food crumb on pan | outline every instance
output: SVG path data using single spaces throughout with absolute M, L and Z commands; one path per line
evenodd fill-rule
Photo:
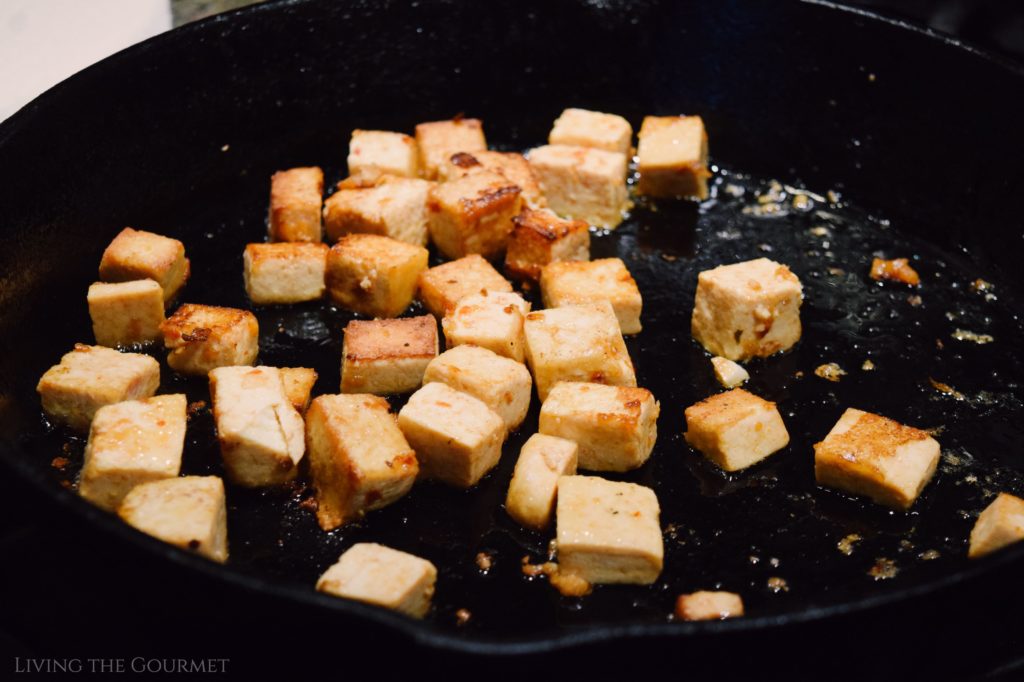
M 950 335 L 955 339 L 961 341 L 967 341 L 982 345 L 990 343 L 994 341 L 994 337 L 988 334 L 981 334 L 958 328 Z
M 944 394 L 949 395 L 958 401 L 966 400 L 966 396 L 949 385 L 945 383 L 938 381 L 933 378 L 929 377 L 929 382 L 934 389 Z
M 862 540 L 862 536 L 856 533 L 852 533 L 845 536 L 837 542 L 837 549 L 843 554 L 849 556 L 853 553 L 856 544 Z
M 900 282 L 909 286 L 919 286 L 920 278 L 917 272 L 910 266 L 908 258 L 882 259 L 877 257 L 873 259 L 870 271 L 870 277 L 875 280 Z
M 768 578 L 767 583 L 768 589 L 774 593 L 788 592 L 789 590 L 788 582 L 784 578 L 772 576 Z
M 862 371 L 872 371 L 876 369 L 875 363 L 871 359 L 867 359 L 863 362 L 861 367 Z
M 938 551 L 933 549 L 930 549 L 923 552 L 918 555 L 920 560 L 928 561 L 938 559 L 941 555 Z
M 832 362 L 819 365 L 814 371 L 815 375 L 832 382 L 839 382 L 842 376 L 844 376 L 848 373 L 840 367 L 837 363 Z
M 472 618 L 472 614 L 469 610 L 464 608 L 459 608 L 455 613 L 455 622 L 458 627 L 462 627 L 466 625 L 470 622 Z
M 899 571 L 899 569 L 894 560 L 883 557 L 876 558 L 875 564 L 868 570 L 868 575 L 877 581 L 895 578 Z
M 65 469 L 70 463 L 70 460 L 65 457 L 60 456 L 54 457 L 51 461 L 51 466 L 56 469 L 61 470 Z
M 478 552 L 475 558 L 475 562 L 480 572 L 486 574 L 490 571 L 493 566 L 493 559 L 492 555 L 486 552 Z
M 923 304 L 923 300 L 921 296 L 916 294 L 913 294 L 907 297 L 907 303 L 914 307 L 918 307 Z

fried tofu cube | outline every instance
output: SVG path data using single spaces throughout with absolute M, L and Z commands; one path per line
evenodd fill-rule
M 305 450 L 304 421 L 286 394 L 279 369 L 272 367 L 236 367 L 218 367 L 209 373 L 210 389 L 218 438 L 226 473 L 232 482 L 247 487 L 260 487 L 277 485 L 294 479 Z
M 76 344 L 73 350 L 62 357 L 60 363 L 46 371 L 37 385 L 43 409 L 50 418 L 77 431 L 87 431 L 97 410 L 103 406 L 124 401 L 148 398 L 156 392 L 160 382 L 160 367 L 156 360 L 146 355 L 120 352 L 105 347 Z
M 549 210 L 532 210 L 524 208 L 522 212 L 513 219 L 514 228 L 508 244 L 505 261 L 506 270 L 512 277 L 522 280 L 538 280 L 543 266 L 556 261 L 588 261 L 590 257 L 590 235 L 587 223 L 580 220 L 563 220 Z
M 223 482 L 218 476 L 187 476 L 144 483 L 131 490 L 120 505 L 117 513 L 125 522 L 141 531 L 168 543 L 193 552 L 219 563 L 225 563 L 228 557 L 226 501 Z
M 632 139 L 632 127 L 626 119 L 618 115 L 598 112 L 575 108 L 567 108 L 555 121 L 548 140 L 551 145 L 566 145 L 588 147 L 629 155 Z
M 452 155 L 461 152 L 472 153 L 486 150 L 487 146 L 481 121 L 470 118 L 458 118 L 453 120 L 422 123 L 415 127 L 415 137 L 418 146 L 423 176 L 428 179 L 437 179 L 440 169 L 449 160 Z
M 381 176 L 373 186 L 341 187 L 325 201 L 324 226 L 328 239 L 334 242 L 349 234 L 373 234 L 387 237 L 417 246 L 426 246 L 428 234 L 428 199 L 433 183 L 421 179 L 392 176 Z
M 484 169 L 432 187 L 428 200 L 428 228 L 431 239 L 441 253 L 452 260 L 471 254 L 479 254 L 486 258 L 493 258 L 505 250 L 513 227 L 512 220 L 522 209 L 521 189 L 502 175 Z
M 367 393 L 379 395 L 400 394 L 414 391 L 421 386 L 426 367 L 439 353 L 439 343 L 436 321 L 431 315 L 409 318 L 364 321 L 356 320 L 350 321 L 344 331 L 341 372 L 341 393 Z
M 472 396 L 438 382 L 429 382 L 412 395 L 399 413 L 398 424 L 417 456 L 422 476 L 462 488 L 472 487 L 498 463 L 507 432 L 504 420 L 483 402 Z
M 158 283 L 153 280 L 146 279 L 116 283 L 95 283 L 89 286 L 87 299 L 93 330 L 98 344 L 110 347 L 115 347 L 154 341 L 160 338 L 160 325 L 165 321 L 163 291 Z
M 595 304 L 563 307 L 531 312 L 525 317 L 524 328 L 527 347 L 526 360 L 533 374 L 539 398 L 543 401 L 556 383 L 563 381 L 592 382 L 615 386 L 636 386 L 635 371 L 610 302 L 602 301 Z
M 462 152 L 453 154 L 439 170 L 439 179 L 445 182 L 460 178 L 472 173 L 487 170 L 501 175 L 520 188 L 523 201 L 529 208 L 536 209 L 544 208 L 547 204 L 536 177 L 529 163 L 522 154 L 514 152 L 480 151 L 471 154 Z
M 194 304 L 182 304 L 176 312 L 161 325 L 164 344 L 170 351 L 167 361 L 171 368 L 181 373 L 204 376 L 217 367 L 222 367 L 253 364 L 258 354 L 258 324 L 255 316 L 249 311 L 231 308 Z
M 968 557 L 977 558 L 994 552 L 1024 539 L 1024 500 L 1006 493 L 1000 493 L 996 498 L 979 516 L 971 532 Z
M 286 396 L 296 410 L 304 414 L 310 403 L 312 389 L 318 377 L 318 373 L 312 368 L 279 368 Z
M 712 396 L 687 408 L 685 414 L 687 429 L 684 435 L 686 441 L 724 471 L 738 471 L 757 463 L 788 445 L 789 436 L 775 403 L 767 401 L 742 389 L 737 388 L 730 391 Z
M 693 197 L 704 200 L 708 195 L 707 181 L 711 176 L 708 166 L 708 139 L 702 119 L 698 116 L 668 116 L 662 117 L 646 116 L 639 131 L 638 158 L 639 179 L 637 189 L 639 193 L 655 197 Z
M 909 509 L 933 476 L 940 456 L 940 445 L 925 432 L 881 416 L 849 408 L 843 414 L 824 440 L 814 445 L 816 479 L 819 484 L 870 498 L 881 505 L 896 509 Z
M 410 305 L 416 293 L 419 274 L 427 269 L 428 251 L 424 248 L 382 236 L 366 234 L 351 234 L 341 238 L 329 251 L 327 259 L 326 284 L 328 292 L 335 303 L 355 312 L 376 317 L 389 318 L 397 317 Z
M 663 565 L 663 542 L 659 519 L 660 507 L 654 491 L 647 487 L 625 482 L 616 482 L 589 476 L 562 476 L 558 484 L 556 512 L 558 559 L 561 572 L 577 575 L 592 584 L 626 583 L 651 584 L 657 580 Z
M 502 418 L 510 431 L 518 427 L 524 419 L 529 409 L 532 391 L 532 377 L 524 365 L 486 349 L 472 345 L 460 345 L 443 353 L 429 363 L 423 375 L 423 383 L 439 382 L 479 399 Z
M 613 229 L 622 221 L 622 214 L 629 206 L 626 179 L 628 162 L 626 154 L 585 147 L 563 145 L 549 145 L 532 149 L 528 155 L 530 164 L 538 178 L 541 189 L 551 208 L 560 215 L 585 221 L 600 228 Z
M 605 300 L 611 303 L 623 334 L 638 334 L 641 330 L 640 318 L 642 306 L 642 299 L 638 286 L 621 259 L 616 257 L 586 262 L 556 262 L 545 265 L 541 272 L 540 285 L 544 307 L 551 308 L 590 303 Z
M 482 347 L 519 362 L 523 362 L 525 355 L 524 316 L 530 311 L 530 305 L 517 293 L 488 292 L 463 297 L 454 308 L 443 318 L 442 323 L 447 348 L 465 344 L 471 344 Z
M 675 615 L 677 619 L 687 621 L 720 620 L 744 615 L 744 609 L 742 599 L 738 594 L 722 591 L 698 591 L 693 593 L 680 595 L 677 599 L 675 609 Z
M 274 173 L 271 179 L 271 193 L 269 215 L 269 235 L 272 242 L 308 242 L 319 243 L 322 239 L 321 215 L 323 200 L 323 171 L 318 167 L 300 167 Z
M 512 292 L 512 285 L 489 262 L 479 255 L 474 254 L 436 266 L 425 271 L 419 277 L 419 297 L 428 311 L 440 319 L 456 306 L 459 300 L 466 296 L 485 292 Z
M 127 493 L 138 484 L 179 476 L 185 436 L 187 399 L 184 394 L 156 396 L 142 400 L 131 400 L 104 406 L 97 411 L 91 424 L 79 485 L 79 495 L 107 511 L 116 511 Z
M 744 361 L 754 357 L 765 357 L 791 348 L 801 337 L 800 307 L 803 299 L 801 283 L 788 267 L 765 258 L 716 267 L 699 274 L 691 325 L 693 337 L 709 352 L 736 361 Z
M 560 477 L 574 475 L 577 469 L 578 447 L 574 441 L 538 433 L 531 436 L 521 449 L 509 487 L 505 504 L 506 512 L 522 526 L 540 531 L 550 525 L 553 515 L 558 485 Z
M 357 394 L 353 395 L 323 395 L 314 400 L 306 416 L 306 440 L 312 478 L 317 501 L 317 518 L 321 529 L 330 530 L 362 517 L 368 512 L 385 507 L 397 501 L 411 489 L 419 469 L 416 456 L 398 427 L 395 416 L 390 413 L 387 399 L 372 395 Z
M 542 404 L 539 420 L 539 433 L 570 439 L 579 445 L 579 468 L 587 470 L 625 472 L 636 468 L 647 462 L 657 439 L 657 420 L 660 413 L 660 405 L 648 389 L 578 382 L 561 382 L 554 386 Z
M 113 283 L 149 279 L 156 281 L 161 286 L 164 302 L 169 301 L 182 289 L 190 274 L 190 261 L 186 258 L 183 242 L 150 232 L 125 227 L 104 251 L 99 268 L 99 280 Z
M 413 178 L 419 177 L 418 151 L 415 139 L 408 135 L 395 132 L 357 129 L 352 132 L 347 160 L 349 176 L 371 184 L 384 175 L 392 175 Z
M 716 379 L 724 388 L 735 388 L 746 382 L 750 377 L 748 372 L 740 365 L 726 358 L 716 356 L 711 358 L 711 362 Z
M 357 543 L 341 555 L 339 561 L 330 567 L 318 580 L 316 588 L 320 592 L 385 607 L 415 618 L 423 618 L 429 612 L 435 587 L 437 572 L 433 564 L 421 558 L 374 543 Z
M 325 290 L 325 275 L 328 246 L 320 243 L 281 242 L 277 243 L 253 243 L 246 246 L 243 257 L 245 289 L 252 303 L 257 305 L 272 304 L 285 304 L 316 300 L 322 298 Z

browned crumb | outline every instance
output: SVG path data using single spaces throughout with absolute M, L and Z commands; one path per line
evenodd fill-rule
M 828 273 L 833 276 L 838 277 L 844 276 L 846 273 L 846 271 L 840 268 L 836 267 L 828 267 Z
M 923 300 L 921 296 L 916 294 L 908 296 L 907 301 L 911 306 L 918 307 L 923 304 Z
M 871 266 L 870 277 L 875 280 L 881 281 L 883 280 L 899 282 L 912 286 L 919 286 L 920 278 L 917 272 L 910 266 L 907 258 L 898 258 L 889 260 L 874 258 Z
M 529 555 L 522 558 L 522 573 L 528 577 L 533 578 L 540 576 L 547 577 L 551 585 L 564 596 L 571 597 L 581 597 L 589 594 L 592 590 L 591 584 L 580 576 L 574 573 L 561 571 L 559 565 L 551 560 L 540 564 L 531 564 Z
M 837 544 L 837 549 L 843 554 L 848 556 L 853 553 L 855 544 L 863 539 L 859 534 L 851 533 L 842 538 Z
M 316 513 L 318 509 L 318 502 L 315 496 L 311 496 L 302 500 L 299 504 L 300 508 L 311 513 Z
M 995 340 L 993 336 L 986 334 L 981 334 L 957 328 L 952 334 L 953 338 L 960 341 L 967 341 L 982 345 L 990 343 Z
M 490 571 L 493 566 L 493 559 L 491 555 L 485 552 L 479 552 L 475 558 L 475 562 L 479 570 L 484 573 Z
M 919 554 L 919 558 L 922 560 L 928 561 L 936 559 L 941 556 L 938 551 L 933 549 L 929 549 Z
M 875 580 L 885 580 L 894 578 L 898 573 L 899 569 L 894 561 L 880 556 L 867 574 Z
M 190 420 L 197 416 L 206 409 L 207 405 L 206 401 L 200 400 L 188 404 L 187 409 L 187 419 Z
M 767 586 L 773 593 L 788 592 L 789 588 L 787 581 L 780 577 L 769 577 L 767 581 Z
M 70 460 L 65 457 L 59 456 L 51 459 L 51 466 L 56 469 L 63 470 L 70 464 Z
M 958 401 L 962 401 L 966 399 L 966 396 L 949 385 L 929 377 L 929 381 L 933 388 L 942 393 L 949 395 Z
M 67 442 L 62 444 L 61 450 L 64 455 L 70 455 L 73 450 L 71 443 Z
M 839 382 L 842 376 L 848 374 L 838 364 L 833 362 L 820 365 L 813 371 L 817 376 L 832 382 Z
M 459 627 L 462 627 L 468 624 L 472 618 L 472 614 L 469 610 L 464 608 L 461 608 L 456 611 L 455 616 L 456 625 Z
M 662 254 L 661 252 L 660 257 L 667 262 L 675 262 L 678 258 L 677 256 L 663 253 Z
M 72 489 L 73 485 L 71 481 L 65 479 L 60 481 L 60 485 L 66 489 Z
M 872 371 L 876 369 L 875 363 L 871 359 L 867 359 L 863 362 L 861 367 L 862 371 Z
M 994 287 L 991 283 L 985 280 L 979 278 L 973 281 L 971 285 L 971 289 L 975 292 L 982 293 L 991 291 Z
M 803 378 L 804 374 L 803 370 L 799 370 L 795 372 L 794 377 L 798 379 L 799 379 Z

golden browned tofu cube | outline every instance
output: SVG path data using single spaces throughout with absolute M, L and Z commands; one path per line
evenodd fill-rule
M 657 438 L 657 420 L 661 407 L 649 390 L 638 388 L 578 382 L 560 382 L 553 387 L 542 404 L 539 420 L 539 433 L 570 439 L 579 445 L 578 462 L 580 469 L 623 472 L 634 469 L 645 463 L 651 454 Z
M 176 312 L 161 325 L 164 344 L 170 351 L 167 361 L 171 368 L 184 374 L 205 375 L 214 368 L 241 365 L 253 365 L 258 354 L 258 324 L 256 318 L 251 312 L 238 309 L 196 304 L 182 304 Z
M 277 243 L 253 243 L 246 246 L 243 258 L 245 288 L 250 300 L 257 305 L 294 303 L 322 299 L 325 289 L 325 275 L 328 246 L 320 243 L 281 242 Z
M 146 279 L 119 283 L 95 283 L 89 286 L 87 298 L 93 330 L 97 343 L 104 346 L 115 347 L 150 342 L 160 338 L 160 325 L 165 321 L 163 292 L 159 284 L 153 280 Z
M 156 396 L 142 400 L 131 400 L 104 406 L 97 411 L 91 425 L 79 485 L 79 492 L 83 498 L 108 511 L 115 511 L 129 491 L 137 485 L 145 482 L 175 477 L 179 474 L 186 430 L 186 398 L 184 394 Z
M 184 285 L 190 275 L 190 262 L 185 256 L 185 246 L 178 240 L 153 233 L 125 227 L 103 252 L 99 269 L 99 278 L 105 282 L 124 282 L 150 278 L 160 284 L 165 302 L 174 297 Z
M 446 351 L 430 362 L 423 375 L 423 384 L 435 381 L 443 383 L 459 391 L 472 395 L 483 402 L 504 420 L 508 429 L 513 430 L 521 424 L 528 411 L 532 392 L 532 379 L 528 370 L 523 364 L 499 355 L 487 349 L 472 345 L 461 345 Z
M 801 283 L 788 267 L 765 258 L 717 267 L 699 274 L 691 325 L 693 337 L 709 352 L 738 362 L 755 357 L 765 357 L 792 347 L 801 337 L 800 307 L 803 299 Z
M 296 242 L 310 242 L 319 243 L 322 239 L 321 216 L 323 197 L 323 171 L 318 167 L 300 167 L 274 173 L 271 179 L 271 192 L 269 216 L 269 233 L 271 241 Z
M 453 120 L 422 123 L 416 126 L 415 135 L 422 167 L 422 175 L 428 179 L 436 179 L 442 166 L 449 160 L 452 155 L 461 152 L 473 153 L 487 150 L 482 124 L 478 119 L 466 118 L 458 118 Z
M 298 412 L 304 413 L 309 406 L 313 387 L 318 377 L 318 373 L 314 369 L 308 368 L 278 368 L 283 384 L 286 396 Z
M 159 362 L 147 355 L 119 352 L 105 347 L 76 344 L 73 350 L 62 357 L 60 363 L 46 371 L 37 385 L 43 409 L 49 417 L 78 431 L 87 431 L 96 411 L 103 406 L 124 401 L 151 397 L 156 391 L 160 382 Z
M 657 580 L 663 566 L 663 542 L 659 519 L 660 507 L 654 491 L 647 487 L 625 482 L 615 482 L 596 477 L 582 476 L 564 476 L 559 479 L 556 509 L 558 560 L 561 572 L 573 574 L 593 584 L 621 583 L 650 584 Z
M 550 207 L 560 215 L 585 221 L 600 228 L 615 229 L 623 219 L 623 213 L 629 206 L 626 179 L 628 162 L 626 154 L 585 147 L 562 145 L 549 145 L 532 149 L 527 156 Z
M 531 306 L 519 294 L 502 292 L 488 292 L 463 297 L 441 321 L 448 349 L 465 344 L 476 345 L 522 363 L 525 355 L 524 318 Z
M 549 143 L 553 145 L 567 145 L 589 147 L 628 155 L 631 149 L 632 135 L 632 127 L 626 119 L 617 115 L 574 108 L 567 108 L 556 120 L 549 135 Z
M 590 382 L 616 386 L 636 386 L 635 370 L 610 303 L 603 301 L 596 304 L 564 307 L 532 312 L 526 316 L 524 327 L 527 346 L 527 362 L 533 374 L 539 398 L 544 401 L 555 384 L 562 381 Z
M 684 435 L 687 442 L 721 468 L 727 471 L 737 471 L 748 467 L 789 445 L 789 436 L 776 405 L 739 388 L 712 396 L 686 409 L 685 414 L 687 429 Z
M 379 395 L 398 394 L 414 391 L 421 386 L 426 367 L 439 353 L 439 343 L 436 322 L 432 316 L 425 315 L 420 317 L 367 321 L 353 320 L 345 327 L 341 371 L 341 392 L 346 393 L 367 393 Z
M 223 481 L 217 476 L 188 476 L 144 483 L 132 489 L 120 505 L 118 513 L 123 520 L 137 529 L 165 542 L 193 552 L 219 563 L 225 563 L 228 557 L 226 501 Z
M 342 187 L 326 200 L 324 211 L 324 226 L 328 239 L 333 242 L 348 234 L 374 234 L 388 237 L 417 246 L 426 246 L 428 233 L 428 197 L 433 183 L 420 179 L 391 176 L 381 176 L 373 186 Z
M 415 618 L 423 618 L 429 612 L 436 581 L 437 571 L 433 564 L 421 558 L 374 543 L 357 543 L 340 556 L 339 561 L 330 567 L 319 579 L 316 587 L 318 591 L 391 609 Z
M 977 558 L 994 552 L 1024 539 L 1024 500 L 1006 493 L 1000 493 L 992 503 L 981 512 L 971 532 L 968 557 Z
M 459 300 L 468 295 L 490 292 L 512 292 L 512 285 L 486 260 L 476 253 L 426 270 L 419 277 L 419 298 L 431 313 L 440 318 L 455 307 Z
M 507 431 L 503 419 L 481 401 L 439 382 L 430 382 L 412 395 L 399 413 L 399 426 L 416 453 L 422 476 L 462 488 L 472 487 L 498 463 Z
M 513 227 L 512 220 L 520 211 L 522 206 L 521 189 L 501 175 L 490 171 L 482 170 L 432 187 L 428 201 L 428 227 L 431 240 L 442 254 L 451 259 L 460 258 L 469 254 L 479 254 L 486 258 L 492 258 L 505 250 Z
M 428 251 L 424 248 L 378 235 L 352 234 L 343 237 L 331 248 L 327 258 L 326 284 L 328 292 L 335 303 L 355 312 L 376 317 L 390 318 L 399 316 L 411 303 L 416 293 L 419 274 L 427 269 Z
M 675 615 L 677 619 L 687 621 L 718 620 L 742 616 L 744 615 L 743 601 L 738 594 L 722 591 L 698 591 L 693 593 L 680 595 L 677 599 L 675 609 Z
M 508 244 L 505 262 L 506 271 L 515 279 L 530 280 L 539 280 L 542 267 L 555 261 L 588 261 L 590 257 L 590 235 L 587 223 L 580 220 L 563 220 L 549 210 L 535 210 L 525 209 L 513 220 L 514 228 Z
M 538 433 L 530 437 L 521 449 L 509 487 L 505 504 L 506 512 L 522 526 L 543 531 L 552 521 L 559 477 L 576 474 L 578 446 L 572 441 Z
M 849 408 L 843 414 L 824 440 L 814 445 L 816 479 L 819 484 L 870 498 L 882 505 L 897 509 L 909 509 L 934 474 L 940 455 L 940 445 L 925 432 L 881 416 Z
M 609 258 L 586 262 L 554 262 L 543 267 L 540 279 L 542 297 L 545 308 L 550 308 L 590 303 L 605 300 L 611 303 L 623 334 L 638 334 L 641 330 L 640 318 L 642 306 L 642 299 L 638 286 L 621 259 Z
M 530 208 L 537 209 L 545 207 L 546 203 L 535 174 L 523 154 L 513 152 L 479 151 L 471 154 L 462 152 L 453 154 L 439 172 L 440 180 L 446 182 L 483 170 L 490 171 L 501 175 L 520 188 L 523 201 Z
M 371 184 L 384 175 L 392 175 L 413 178 L 419 177 L 418 150 L 414 138 L 408 135 L 395 132 L 357 129 L 352 132 L 347 160 L 349 176 Z
M 668 116 L 662 117 L 646 116 L 639 133 L 638 157 L 639 179 L 637 187 L 639 193 L 656 197 L 693 197 L 704 200 L 708 195 L 707 181 L 711 176 L 708 166 L 708 140 L 702 119 L 698 116 Z
M 743 367 L 729 359 L 717 356 L 711 358 L 712 367 L 716 378 L 721 385 L 726 388 L 736 388 L 750 379 L 749 374 Z

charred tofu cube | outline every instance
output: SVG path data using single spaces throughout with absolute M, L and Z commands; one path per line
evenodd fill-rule
M 507 494 L 505 508 L 509 515 L 523 526 L 540 531 L 550 525 L 553 515 L 559 478 L 576 474 L 578 446 L 572 441 L 538 433 L 530 437 L 521 450 Z
M 577 382 L 561 382 L 553 387 L 542 404 L 538 432 L 571 440 L 579 445 L 578 467 L 586 470 L 623 472 L 637 468 L 646 462 L 652 452 L 657 436 L 657 421 L 661 407 L 649 390 L 639 388 Z
M 322 530 L 332 530 L 349 521 L 361 518 L 367 512 L 388 506 L 404 496 L 411 488 L 418 472 L 416 456 L 399 429 L 386 399 L 372 395 L 320 395 L 312 404 L 306 416 L 306 439 L 311 472 L 317 500 L 317 518 Z
M 181 290 L 190 275 L 190 262 L 185 256 L 185 246 L 178 240 L 153 233 L 125 227 L 103 252 L 99 269 L 99 276 L 102 281 L 114 283 L 146 279 L 152 279 L 161 286 L 164 302 L 169 301 Z
M 694 338 L 709 352 L 737 362 L 756 357 L 765 357 L 791 348 L 801 337 L 800 307 L 803 299 L 801 283 L 788 267 L 765 258 L 717 267 L 699 274 L 691 325 Z
M 461 345 L 446 351 L 430 362 L 423 376 L 423 383 L 436 382 L 444 383 L 454 389 L 468 394 L 483 402 L 504 420 L 508 429 L 513 430 L 521 424 L 527 413 L 532 395 L 532 379 L 528 370 L 523 364 L 497 354 L 487 349 L 472 345 Z
M 451 120 L 417 124 L 414 135 L 418 146 L 423 175 L 428 179 L 436 179 L 442 166 L 455 154 L 461 152 L 472 153 L 486 150 L 487 146 L 482 124 L 478 119 L 459 118 Z
M 308 242 L 319 243 L 322 239 L 321 216 L 323 198 L 323 171 L 318 167 L 301 167 L 274 173 L 271 179 L 271 192 L 269 216 L 269 234 L 272 242 Z
M 650 488 L 626 482 L 614 482 L 597 477 L 581 476 L 564 476 L 559 479 L 556 509 L 558 559 L 561 572 L 573 574 L 593 584 L 625 583 L 650 584 L 657 580 L 663 566 L 663 542 L 659 519 L 660 509 L 656 495 Z
M 79 492 L 83 498 L 108 511 L 115 511 L 132 488 L 141 483 L 179 476 L 186 429 L 186 397 L 182 394 L 156 396 L 143 400 L 131 400 L 104 406 L 97 411 L 91 425 L 79 485 Z
M 526 360 L 533 374 L 539 398 L 544 401 L 555 384 L 562 381 L 590 382 L 616 386 L 636 386 L 635 371 L 611 305 L 606 300 L 596 304 L 564 307 L 532 312 L 526 316 L 524 327 L 527 346 Z
M 412 395 L 399 414 L 398 424 L 417 456 L 422 476 L 462 488 L 472 487 L 498 463 L 507 431 L 503 419 L 478 399 L 438 382 L 430 382 Z
M 614 229 L 623 219 L 622 213 L 629 207 L 626 180 L 628 162 L 625 154 L 584 147 L 564 145 L 546 145 L 529 151 L 528 158 L 550 207 L 560 215 L 581 220 L 601 228 Z
M 118 510 L 118 514 L 126 523 L 162 541 L 196 553 L 218 563 L 225 563 L 228 557 L 227 519 L 224 484 L 217 476 L 187 476 L 144 483 L 129 491 Z
M 146 279 L 119 283 L 95 283 L 89 286 L 87 298 L 93 330 L 98 344 L 110 347 L 117 347 L 150 342 L 160 338 L 160 325 L 165 321 L 163 292 L 159 284 L 153 280 Z
M 549 143 L 553 145 L 564 145 L 588 147 L 629 155 L 631 149 L 632 135 L 632 127 L 626 119 L 617 115 L 574 108 L 569 108 L 564 110 L 556 121 L 549 135 Z
M 428 233 L 428 197 L 433 183 L 420 179 L 391 176 L 382 176 L 373 186 L 341 187 L 325 201 L 324 226 L 328 239 L 334 242 L 349 234 L 372 234 L 384 236 L 416 246 L 426 246 Z
M 105 347 L 76 344 L 73 350 L 62 357 L 60 363 L 46 371 L 37 385 L 43 409 L 49 417 L 78 431 L 87 431 L 97 410 L 103 406 L 128 400 L 147 398 L 155 394 L 160 382 L 159 362 L 147 355 L 119 352 Z
M 677 599 L 675 609 L 675 615 L 677 619 L 687 621 L 718 620 L 742 616 L 745 614 L 742 599 L 738 594 L 722 591 L 699 591 L 693 593 L 680 595 Z
M 486 292 L 512 292 L 512 285 L 489 262 L 479 255 L 473 254 L 426 270 L 419 276 L 419 298 L 430 312 L 440 319 L 455 307 L 459 300 L 466 296 Z
M 176 312 L 161 325 L 164 344 L 170 351 L 167 361 L 171 368 L 185 374 L 206 375 L 214 368 L 242 365 L 253 365 L 258 354 L 258 324 L 256 318 L 251 312 L 239 309 L 193 304 L 182 304 Z
M 407 308 L 414 298 L 420 273 L 427 269 L 428 253 L 425 248 L 378 235 L 352 234 L 344 237 L 330 249 L 327 259 L 326 285 L 333 302 L 355 312 L 376 317 L 390 318 L 397 317 Z
M 739 388 L 712 396 L 686 409 L 685 414 L 687 429 L 684 436 L 688 443 L 725 471 L 736 471 L 749 467 L 785 447 L 789 442 L 789 436 L 776 405 Z
M 353 320 L 345 327 L 341 371 L 341 393 L 367 393 L 379 395 L 400 394 L 414 391 L 421 386 L 427 365 L 438 355 L 439 345 L 436 321 L 431 315 L 410 318 L 363 321 Z
M 715 356 L 711 360 L 715 377 L 722 386 L 726 388 L 736 388 L 749 380 L 749 373 L 740 365 L 726 358 Z
M 311 393 L 319 374 L 312 368 L 279 368 L 286 396 L 296 410 L 304 414 L 310 403 Z
M 419 175 L 418 151 L 415 139 L 408 135 L 395 132 L 357 129 L 352 132 L 347 160 L 349 176 L 371 184 L 384 175 L 390 175 L 415 178 Z
M 524 318 L 531 306 L 517 293 L 489 292 L 463 297 L 441 322 L 448 348 L 466 344 L 476 345 L 522 363 L 525 355 Z
M 704 200 L 708 195 L 707 181 L 711 176 L 708 166 L 708 140 L 702 119 L 698 116 L 671 116 L 661 117 L 647 116 L 643 121 L 639 135 L 638 155 L 639 179 L 637 189 L 639 193 L 655 197 L 691 197 Z
M 909 509 L 933 476 L 940 456 L 940 445 L 924 431 L 903 425 L 885 417 L 851 408 L 846 410 L 824 440 L 814 445 L 816 479 L 819 484 L 870 498 L 881 505 L 896 509 Z
M 323 243 L 255 243 L 247 245 L 243 256 L 245 289 L 250 299 L 255 305 L 294 303 L 322 299 L 325 289 L 325 276 L 328 247 Z
M 512 220 L 520 211 L 522 206 L 521 189 L 501 175 L 490 171 L 482 170 L 432 187 L 428 201 L 428 228 L 431 239 L 441 253 L 452 260 L 471 254 L 479 254 L 486 258 L 493 258 L 505 250 L 513 227 Z
M 638 334 L 641 330 L 640 318 L 642 306 L 642 299 L 638 286 L 621 259 L 609 258 L 586 262 L 554 262 L 543 267 L 540 279 L 541 290 L 544 306 L 550 308 L 590 303 L 606 300 L 611 303 L 623 334 Z
M 209 372 L 210 388 L 218 439 L 226 472 L 232 482 L 247 487 L 260 487 L 277 485 L 295 478 L 299 463 L 305 452 L 304 421 L 287 397 L 279 369 L 272 367 L 220 367 Z
M 523 201 L 529 208 L 536 209 L 545 207 L 546 203 L 535 174 L 523 154 L 513 152 L 480 151 L 472 153 L 455 153 L 439 171 L 440 179 L 445 182 L 460 178 L 472 173 L 484 170 L 499 174 L 520 188 Z
M 522 280 L 538 280 L 543 266 L 556 261 L 588 261 L 590 257 L 590 235 L 587 223 L 580 220 L 563 220 L 548 210 L 536 210 L 524 209 L 513 221 L 514 228 L 507 248 L 505 263 L 506 270 L 512 277 Z
M 429 612 L 436 582 L 437 571 L 433 564 L 421 558 L 374 543 L 357 543 L 340 556 L 339 560 L 318 579 L 316 590 L 332 595 L 385 607 L 415 618 L 423 618 Z
M 968 557 L 977 558 L 994 552 L 1024 539 L 1024 500 L 1006 493 L 1000 493 L 996 498 L 979 516 L 971 532 Z

